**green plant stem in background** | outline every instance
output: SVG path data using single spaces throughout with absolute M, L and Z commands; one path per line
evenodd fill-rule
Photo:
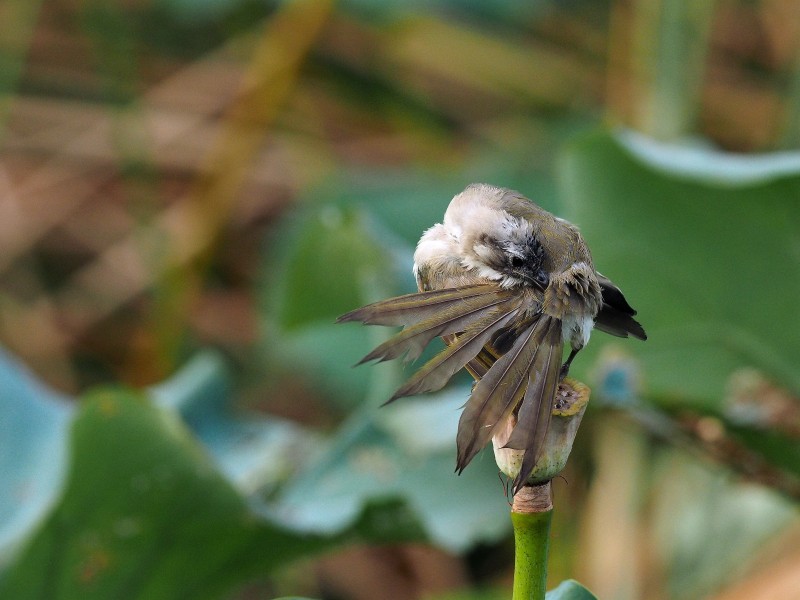
M 154 316 L 154 331 L 158 332 L 164 357 L 177 357 L 191 302 L 201 288 L 204 275 L 210 265 L 213 251 L 251 170 L 255 157 L 260 150 L 267 134 L 294 89 L 306 57 L 316 43 L 334 7 L 331 0 L 294 0 L 283 3 L 261 30 L 237 97 L 222 118 L 221 130 L 209 148 L 206 160 L 208 166 L 195 181 L 182 215 L 183 228 L 161 259 L 165 267 L 160 283 L 160 312 Z
M 9 0 L 0 7 L 0 39 L 3 43 L 0 47 L 0 138 L 2 138 L 10 105 L 17 87 L 33 36 L 33 32 L 39 13 L 41 2 L 25 0 Z
M 783 130 L 779 140 L 779 148 L 787 150 L 795 150 L 800 148 L 800 46 L 798 46 L 795 52 L 793 63 L 787 77 L 787 85 L 786 94 L 783 100 L 783 107 L 784 114 L 782 122 Z
M 633 3 L 633 38 L 631 46 L 634 73 L 639 89 L 639 106 L 633 125 L 638 129 L 658 139 L 666 140 L 679 138 L 692 132 L 700 95 L 709 43 L 714 4 L 711 0 L 696 2 L 685 0 L 639 0 Z
M 511 514 L 515 543 L 515 562 L 513 592 L 513 600 L 544 600 L 546 592 L 547 568 L 549 537 L 553 511 L 550 482 L 541 485 L 524 487 L 515 496 Z

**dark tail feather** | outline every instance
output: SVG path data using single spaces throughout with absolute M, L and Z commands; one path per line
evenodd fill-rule
M 597 272 L 597 277 L 601 290 L 603 302 L 621 313 L 631 316 L 636 315 L 636 311 L 630 305 L 621 291 L 610 279 Z
M 597 275 L 603 299 L 603 303 L 594 325 L 600 330 L 615 336 L 624 337 L 632 336 L 641 340 L 648 339 L 641 325 L 632 317 L 636 315 L 636 311 L 632 308 L 619 288 L 608 278 L 598 273 Z
M 410 325 L 434 316 L 451 306 L 458 305 L 469 299 L 475 299 L 477 305 L 481 303 L 482 296 L 488 304 L 499 295 L 509 298 L 513 293 L 507 290 L 498 290 L 498 286 L 490 285 L 475 285 L 458 288 L 421 292 L 392 298 L 371 304 L 342 315 L 337 319 L 337 323 L 354 321 L 358 321 L 365 324 L 394 326 L 401 325 Z
M 390 360 L 407 353 L 406 361 L 411 361 L 417 359 L 428 344 L 436 337 L 465 331 L 468 327 L 484 318 L 491 312 L 496 312 L 498 305 L 509 301 L 505 296 L 494 298 L 487 296 L 483 296 L 464 300 L 456 305 L 441 308 L 439 312 L 419 323 L 409 326 L 376 348 L 359 361 L 358 365 L 376 359 L 382 361 Z
M 545 331 L 548 318 L 540 318 L 525 330 L 523 330 L 508 352 L 499 358 L 476 385 L 460 417 L 457 438 L 458 455 L 457 462 L 457 471 L 461 472 L 481 449 L 490 440 L 497 425 L 512 412 L 523 398 L 530 371 Z
M 616 309 L 612 306 L 604 303 L 595 320 L 595 327 L 600 330 L 619 337 L 627 338 L 629 335 L 641 340 L 646 340 L 647 336 L 642 326 L 630 315 Z
M 425 364 L 388 400 L 387 404 L 401 397 L 434 391 L 442 388 L 454 374 L 478 354 L 490 338 L 516 316 L 518 309 L 512 306 L 497 309 L 469 328 L 462 334 L 449 346 Z
M 520 471 L 514 481 L 512 490 L 515 495 L 525 483 L 533 470 L 539 458 L 545 441 L 551 418 L 553 403 L 558 386 L 563 346 L 560 319 L 549 319 L 540 345 L 537 349 L 533 367 L 530 372 L 527 389 L 518 413 L 518 421 L 505 447 L 525 450 Z

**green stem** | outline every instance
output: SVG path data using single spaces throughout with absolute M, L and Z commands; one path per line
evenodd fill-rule
M 515 545 L 515 563 L 513 593 L 513 600 L 544 600 L 546 591 L 548 548 L 549 550 L 549 535 L 552 517 L 552 505 L 550 501 L 550 487 L 549 482 L 541 486 L 526 486 L 515 496 L 511 516 L 514 531 Z
M 783 129 L 781 137 L 779 140 L 779 147 L 789 150 L 797 149 L 800 145 L 800 48 L 798 46 L 791 70 L 789 74 L 787 92 L 784 99 L 784 107 Z
M 692 132 L 702 87 L 714 8 L 714 0 L 638 0 L 633 3 L 633 39 L 630 49 L 634 63 L 634 73 L 641 88 L 636 126 L 641 131 L 659 139 L 667 140 L 683 137 Z

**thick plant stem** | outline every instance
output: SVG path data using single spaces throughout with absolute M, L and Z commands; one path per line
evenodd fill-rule
M 525 486 L 515 495 L 511 513 L 515 542 L 515 563 L 513 593 L 513 600 L 544 600 L 546 591 L 547 567 L 550 528 L 552 517 L 552 503 L 550 481 L 540 485 Z

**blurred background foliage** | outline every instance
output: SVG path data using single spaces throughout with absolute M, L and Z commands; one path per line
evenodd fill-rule
M 0 7 L 0 343 L 0 596 L 11 598 L 266 598 L 295 594 L 326 599 L 490 599 L 508 597 L 513 556 L 506 500 L 490 455 L 481 455 L 460 478 L 453 474 L 455 425 L 470 382 L 461 376 L 442 393 L 377 410 L 403 375 L 401 366 L 349 367 L 387 332 L 332 324 L 337 315 L 369 301 L 414 290 L 411 253 L 422 230 L 439 220 L 450 198 L 473 180 L 511 187 L 581 226 L 601 270 L 622 286 L 651 336 L 645 344 L 596 335 L 573 371 L 593 388 L 593 399 L 564 477 L 556 481 L 550 588 L 574 576 L 602 599 L 795 599 L 800 588 L 800 366 L 800 4 L 795 0 L 518 0 L 409 2 L 365 0 L 135 0 L 6 0 Z

